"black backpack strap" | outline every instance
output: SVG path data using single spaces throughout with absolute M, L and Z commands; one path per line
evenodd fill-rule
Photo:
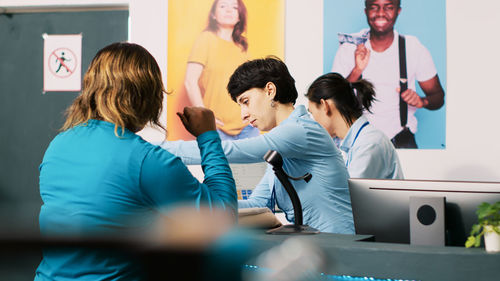
M 400 113 L 400 117 L 401 127 L 405 127 L 407 123 L 408 110 L 408 106 L 406 102 L 401 98 L 401 94 L 408 89 L 408 84 L 407 73 L 406 62 L 405 39 L 403 35 L 399 35 L 399 55 L 400 77 L 400 94 L 399 99 Z

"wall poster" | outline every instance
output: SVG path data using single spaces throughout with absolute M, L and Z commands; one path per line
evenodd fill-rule
M 364 78 L 374 84 L 377 100 L 372 107 L 373 114 L 367 114 L 370 123 L 382 131 L 391 139 L 403 140 L 409 135 L 416 140 L 416 146 L 401 146 L 396 148 L 445 149 L 446 145 L 446 63 L 446 9 L 444 0 L 424 0 L 414 1 L 392 0 L 324 0 L 324 72 L 337 72 L 346 77 L 357 72 Z M 400 78 L 399 43 L 398 34 L 404 35 L 405 41 L 407 79 Z M 405 113 L 400 113 L 400 101 L 400 82 L 407 82 L 408 93 L 406 126 L 403 126 Z
M 271 55 L 284 59 L 284 24 L 285 0 L 252 1 L 246 0 L 170 0 L 168 4 L 168 18 L 167 91 L 171 93 L 167 95 L 167 140 L 188 140 L 193 138 L 184 128 L 176 114 L 188 105 L 202 105 L 214 111 L 216 117 L 219 134 L 227 139 L 233 139 L 242 138 L 260 133 L 256 128 L 252 128 L 242 122 L 239 106 L 231 100 L 226 88 L 230 76 L 240 64 L 250 59 L 261 58 Z

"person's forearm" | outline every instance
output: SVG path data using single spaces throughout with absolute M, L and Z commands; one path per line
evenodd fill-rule
M 245 200 L 238 200 L 238 208 L 242 208 L 240 209 L 247 208 L 257 208 L 266 207 L 267 205 L 268 200 L 265 200 L 262 198 L 253 197 Z
M 259 135 L 258 137 L 232 141 L 222 141 L 222 147 L 227 159 L 231 163 L 254 163 L 263 162 L 263 157 L 268 148 L 265 144 L 264 137 Z M 176 141 L 164 141 L 158 144 L 160 147 L 181 158 L 181 159 L 185 165 L 201 164 L 200 151 L 196 142 L 197 141 L 187 141 L 180 140 Z
M 204 104 L 201 92 L 197 82 L 191 81 L 186 81 L 185 84 L 186 91 L 190 101 L 193 106 L 199 106 L 204 107 Z
M 195 165 L 201 163 L 200 151 L 198 145 L 196 141 L 187 141 L 179 140 L 177 141 L 164 141 L 158 144 L 162 148 L 175 155 L 179 157 L 185 165 Z
M 346 79 L 351 83 L 356 82 L 361 78 L 362 74 L 362 70 L 360 70 L 356 68 L 355 67 L 347 77 Z
M 426 81 L 419 81 L 419 84 L 426 96 L 424 99 L 427 100 L 426 105 L 423 106 L 430 110 L 435 110 L 440 108 L 444 103 L 444 97 L 445 93 L 440 83 L 438 75 L 437 74 L 430 79 Z
M 221 146 L 220 139 L 215 131 L 211 131 L 200 135 L 197 139 L 200 151 L 201 160 L 201 164 L 205 175 L 204 182 L 210 189 L 210 190 L 213 195 L 211 200 L 214 205 L 230 211 L 237 217 L 237 202 L 235 182 L 230 168 Z
M 443 91 L 439 91 L 434 93 L 433 93 L 426 96 L 424 99 L 427 100 L 427 105 L 423 106 L 427 109 L 432 110 L 436 110 L 440 108 L 441 108 L 444 103 L 444 93 Z

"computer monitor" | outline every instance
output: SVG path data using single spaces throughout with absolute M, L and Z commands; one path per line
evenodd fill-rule
M 484 202 L 492 203 L 500 201 L 500 182 L 443 181 L 415 180 L 362 179 L 349 179 L 349 184 L 352 208 L 356 234 L 365 234 L 374 235 L 375 242 L 404 243 L 410 243 L 409 201 L 411 196 L 428 197 L 445 197 L 445 244 L 452 246 L 463 246 L 470 232 L 472 225 L 477 222 L 476 210 L 478 205 Z

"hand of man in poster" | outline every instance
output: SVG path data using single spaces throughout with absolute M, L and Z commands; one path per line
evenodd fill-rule
M 424 107 L 428 105 L 428 100 L 419 96 L 415 91 L 411 89 L 408 89 L 402 93 L 401 94 L 402 99 L 409 105 L 419 108 L 420 108 Z M 396 88 L 397 92 L 400 92 L 400 88 Z
M 177 111 L 177 114 L 181 120 L 187 131 L 193 135 L 193 136 L 197 137 L 207 131 L 216 130 L 215 120 L 214 113 L 209 109 L 202 107 L 191 107 L 189 106 L 184 108 L 183 113 Z
M 224 122 L 223 122 L 220 120 L 216 118 L 215 121 L 217 125 L 221 127 L 224 126 Z
M 369 60 L 370 56 L 370 52 L 366 47 L 364 44 L 358 44 L 354 54 L 355 56 L 355 69 L 359 70 L 361 73 L 367 67 Z
M 355 61 L 355 65 L 353 69 L 350 74 L 346 77 L 347 80 L 352 83 L 358 81 L 361 77 L 364 70 L 367 66 L 369 62 L 370 55 L 370 51 L 366 48 L 364 44 L 358 44 L 355 51 L 354 55 Z

